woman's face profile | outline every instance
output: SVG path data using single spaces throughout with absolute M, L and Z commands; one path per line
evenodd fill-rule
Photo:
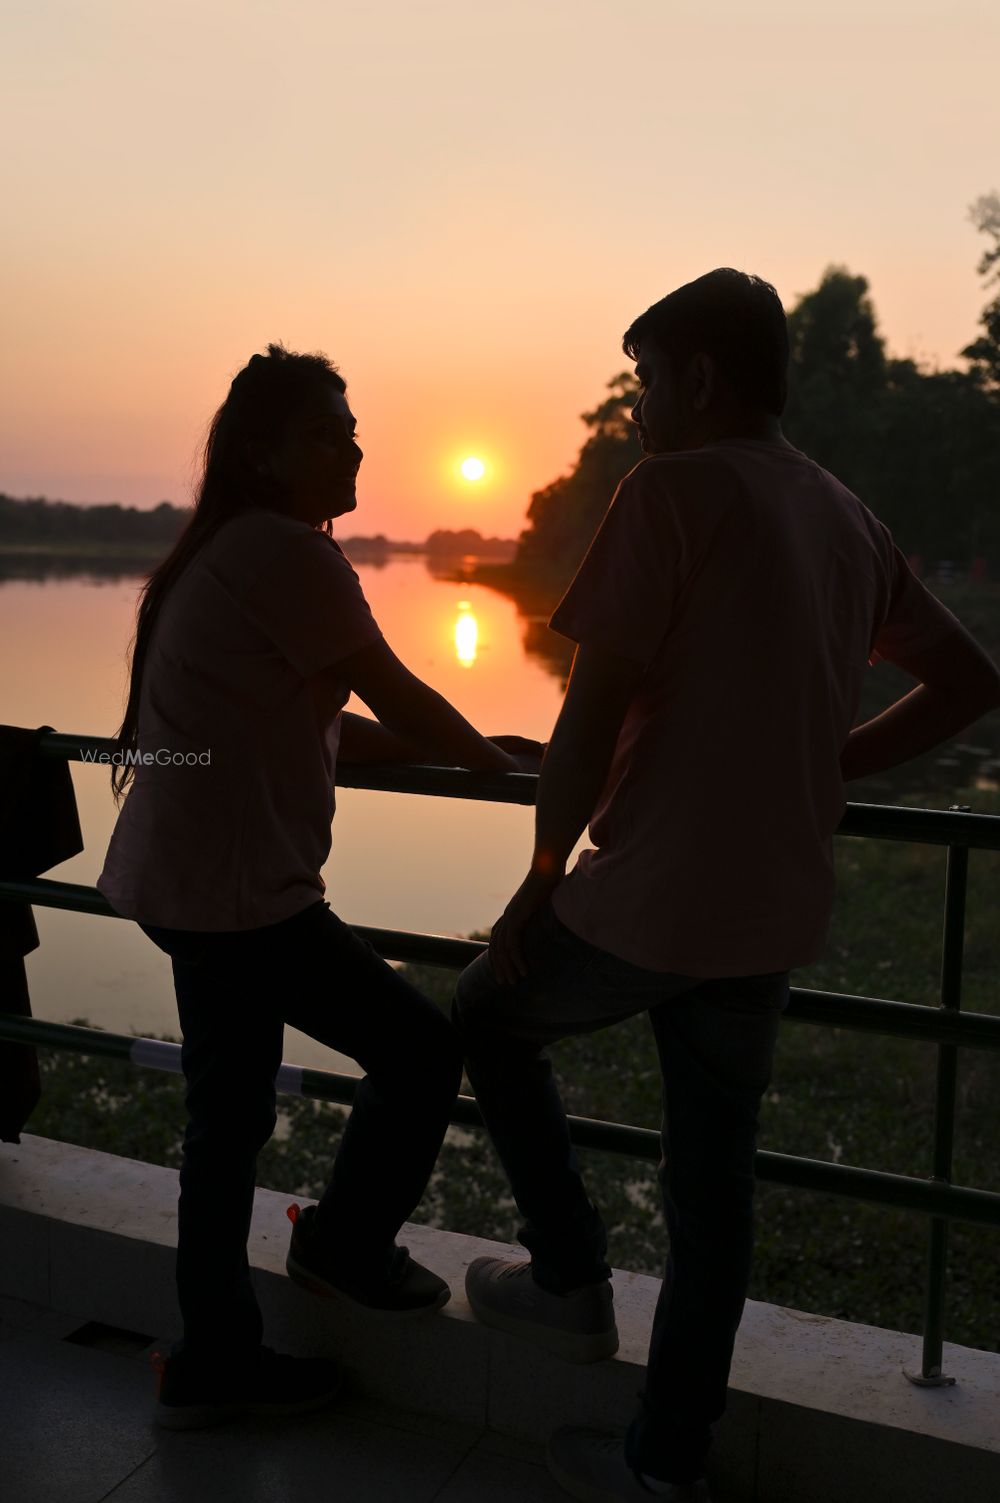
M 286 509 L 293 515 L 314 525 L 354 510 L 357 504 L 356 477 L 363 455 L 354 438 L 356 423 L 345 396 L 330 383 L 321 385 L 286 422 L 281 441 L 271 453 L 269 468 L 282 490 Z

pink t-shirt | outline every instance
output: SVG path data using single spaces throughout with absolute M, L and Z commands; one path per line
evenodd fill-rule
M 623 480 L 583 563 L 550 625 L 577 643 L 594 643 L 647 665 L 625 716 L 608 778 L 589 827 L 592 844 L 554 893 L 555 912 L 576 935 L 642 968 L 707 978 L 771 973 L 816 961 L 824 949 L 834 894 L 832 837 L 846 806 L 838 759 L 854 722 L 868 662 L 905 646 L 932 645 L 960 624 L 915 578 L 884 525 L 839 481 L 791 445 L 736 440 L 644 460 Z
M 326 889 L 320 871 L 330 852 L 340 712 L 350 691 L 333 676 L 318 673 L 381 637 L 351 564 L 334 541 L 308 523 L 258 508 L 230 520 L 211 539 L 170 589 L 155 623 L 141 686 L 138 733 L 139 751 L 152 757 L 148 765 L 138 765 L 117 820 L 97 887 L 119 915 L 154 926 L 202 931 L 243 930 L 278 922 L 320 899 Z

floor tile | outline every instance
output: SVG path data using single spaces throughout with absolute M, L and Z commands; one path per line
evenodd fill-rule
M 567 1494 L 551 1477 L 543 1465 L 477 1448 L 468 1455 L 449 1482 L 436 1499 L 434 1503 L 513 1503 L 566 1503 Z
M 301 1503 L 305 1500 L 355 1500 L 359 1503 L 433 1503 L 467 1454 L 465 1445 L 380 1426 L 333 1407 L 313 1414 L 267 1421 L 248 1416 L 216 1429 L 189 1433 L 161 1432 L 156 1453 L 115 1490 L 108 1503 Z
M 29 1333 L 17 1333 L 0 1342 L 0 1390 L 3 1394 L 3 1425 L 0 1431 L 0 1475 L 4 1477 L 5 1495 L 19 1503 L 98 1503 L 152 1453 L 157 1442 L 148 1418 L 153 1389 L 149 1375 L 130 1362 Z

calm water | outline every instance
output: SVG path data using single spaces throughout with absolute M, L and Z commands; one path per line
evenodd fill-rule
M 323 872 L 330 903 L 348 922 L 460 936 L 492 922 L 524 874 L 530 853 L 532 813 L 530 809 L 339 789 L 331 858 Z M 434 578 L 421 559 L 406 558 L 379 565 L 358 563 L 359 576 L 385 635 L 406 664 L 444 694 L 486 735 L 510 731 L 546 740 L 561 702 L 560 641 L 539 621 L 522 618 L 510 600 L 480 587 Z M 0 639 L 12 645 L 0 667 L 0 721 L 21 726 L 49 725 L 61 732 L 112 735 L 121 721 L 125 683 L 125 652 L 134 624 L 137 577 L 52 576 L 0 580 Z M 176 1035 L 177 1026 L 169 962 L 131 922 L 36 908 L 41 945 L 26 961 L 35 1015 L 57 1021 L 83 1016 L 113 1031 Z M 913 789 L 933 790 L 932 807 L 947 807 L 959 788 L 996 788 L 1000 773 L 999 713 L 987 717 L 963 738 L 887 777 L 854 785 L 850 797 L 864 802 L 914 801 Z M 115 816 L 107 769 L 73 763 L 72 770 L 86 846 L 84 853 L 46 875 L 92 886 L 100 870 Z M 284 1058 L 301 1064 L 354 1068 L 313 1042 L 288 1029 Z M 865 687 L 864 719 L 911 684 L 880 669 Z
M 331 857 L 323 873 L 331 906 L 348 922 L 455 935 L 466 934 L 493 921 L 524 874 L 530 854 L 531 813 L 529 809 L 339 789 Z M 485 734 L 514 732 L 546 740 L 561 700 L 560 680 L 540 656 L 528 653 L 523 642 L 529 627 L 509 600 L 483 588 L 434 579 L 420 559 L 401 559 L 380 567 L 358 564 L 363 587 L 387 639 L 406 664 L 445 695 Z M 111 735 L 120 723 L 125 683 L 125 650 L 133 628 L 138 579 L 76 578 L 17 579 L 0 582 L 0 638 L 13 646 L 0 667 L 0 720 L 21 726 L 49 725 L 61 732 Z M 34 1013 L 59 1021 L 82 1016 L 116 1032 L 178 1033 L 169 962 L 131 922 L 36 908 L 41 945 L 26 961 Z M 76 763 L 71 766 L 86 847 L 82 854 L 44 875 L 92 886 L 100 870 L 115 816 L 108 770 Z M 329 1067 L 349 1067 L 329 1051 L 287 1029 L 285 1060 Z

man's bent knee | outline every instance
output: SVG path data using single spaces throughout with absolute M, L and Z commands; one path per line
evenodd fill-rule
M 485 951 L 461 973 L 458 979 L 452 1007 L 452 1022 L 465 1039 L 501 1017 L 504 1009 L 500 999 L 501 988 L 494 975 L 488 955 Z

